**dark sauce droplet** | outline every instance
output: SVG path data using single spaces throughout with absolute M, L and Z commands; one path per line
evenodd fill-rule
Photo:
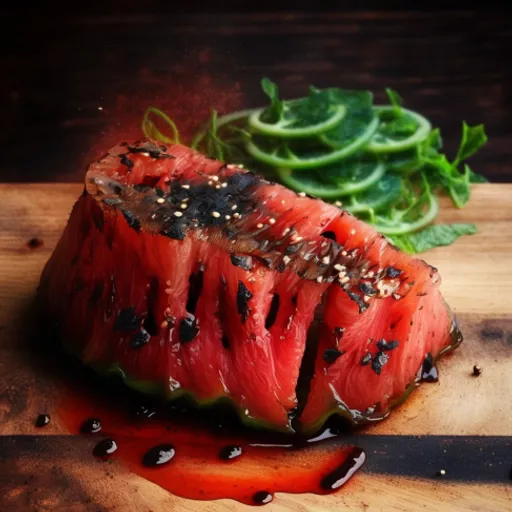
M 242 448 L 243 447 L 230 445 L 225 447 L 220 450 L 219 454 L 219 458 L 222 460 L 232 460 L 237 458 L 241 456 L 242 454 Z
M 320 485 L 323 490 L 333 491 L 343 486 L 363 465 L 366 459 L 366 454 L 360 447 L 354 447 L 349 454 L 344 462 L 333 471 L 327 475 L 321 480 Z
M 253 500 L 254 504 L 259 505 L 264 505 L 270 503 L 273 499 L 273 495 L 267 491 L 257 491 L 253 496 Z
M 431 353 L 428 353 L 423 363 L 421 371 L 421 376 L 420 380 L 423 382 L 433 383 L 439 381 L 438 372 L 436 366 L 435 366 L 433 357 Z
M 93 455 L 96 457 L 105 457 L 112 454 L 117 451 L 118 447 L 115 441 L 111 438 L 107 438 L 97 443 L 93 450 Z
M 31 238 L 27 243 L 27 247 L 31 249 L 36 249 L 40 247 L 44 244 L 43 240 L 42 240 L 38 238 Z
M 171 461 L 175 455 L 175 450 L 172 444 L 162 444 L 154 447 L 149 450 L 143 457 L 142 462 L 144 466 L 151 467 L 160 466 L 165 464 Z
M 49 424 L 50 422 L 50 415 L 46 414 L 41 414 L 36 418 L 35 422 L 35 426 L 39 428 L 43 427 Z
M 98 432 L 101 431 L 102 426 L 100 420 L 96 418 L 87 418 L 83 423 L 79 431 L 83 434 L 93 434 Z

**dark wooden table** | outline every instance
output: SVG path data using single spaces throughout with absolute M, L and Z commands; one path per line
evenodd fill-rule
M 176 119 L 186 136 L 208 113 L 210 105 L 222 110 L 242 106 L 257 106 L 263 101 L 258 82 L 265 75 L 279 83 L 285 98 L 303 94 L 307 85 L 370 89 L 382 100 L 384 86 L 397 89 L 410 107 L 426 114 L 442 131 L 448 150 L 453 150 L 458 140 L 462 119 L 470 123 L 484 123 L 490 139 L 487 146 L 471 161 L 473 168 L 493 181 L 512 181 L 512 24 L 508 12 L 486 5 L 477 10 L 433 10 L 424 12 L 399 9 L 383 11 L 359 7 L 366 2 L 347 2 L 353 6 L 340 12 L 331 1 L 325 4 L 328 11 L 306 11 L 307 2 L 296 2 L 294 10 L 252 11 L 238 2 L 222 2 L 219 8 L 201 8 L 202 2 L 190 2 L 176 13 L 161 9 L 156 2 L 144 2 L 137 10 L 125 7 L 136 2 L 115 2 L 117 9 L 67 7 L 56 12 L 40 6 L 34 10 L 11 7 L 1 15 L 2 31 L 0 90 L 2 121 L 0 125 L 1 181 L 81 181 L 86 164 L 119 138 L 140 136 L 140 118 L 148 104 L 164 108 Z

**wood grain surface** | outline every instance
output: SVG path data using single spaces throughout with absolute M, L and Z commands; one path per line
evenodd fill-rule
M 507 7 L 497 11 L 489 1 L 475 9 L 444 10 L 432 8 L 442 3 L 431 1 L 416 10 L 413 2 L 385 2 L 386 7 L 399 4 L 399 10 L 384 10 L 382 2 L 275 2 L 263 1 L 257 10 L 252 2 L 181 2 L 179 7 L 176 2 L 138 2 L 128 0 L 108 6 L 109 2 L 68 2 L 64 8 L 50 9 L 43 3 L 31 11 L 25 5 L 5 2 L 8 12 L 2 17 L 4 45 L 0 46 L 0 99 L 3 103 L 0 142 L 2 149 L 1 181 L 81 181 L 81 161 L 87 162 L 118 141 L 116 136 L 139 136 L 142 115 L 148 104 L 166 109 L 185 131 L 207 118 L 209 108 L 220 109 L 259 105 L 265 100 L 258 83 L 266 75 L 280 84 L 285 98 L 304 94 L 308 85 L 371 89 L 382 102 L 386 86 L 400 91 L 408 106 L 425 114 L 443 133 L 449 155 L 454 155 L 462 121 L 485 124 L 490 139 L 486 147 L 470 161 L 475 170 L 486 175 L 492 181 L 512 181 L 512 90 L 511 86 L 512 23 Z
M 197 502 L 177 497 L 127 471 L 121 464 L 98 463 L 91 455 L 92 440 L 71 436 L 56 417 L 42 432 L 32 424 L 39 411 L 56 412 L 61 380 L 51 364 L 58 354 L 40 354 L 43 343 L 32 305 L 40 273 L 57 241 L 71 208 L 82 187 L 76 184 L 2 184 L 0 190 L 0 360 L 0 511 L 158 511 L 162 510 L 211 511 L 251 510 L 247 506 L 228 500 Z M 421 387 L 390 418 L 366 431 L 380 443 L 380 436 L 428 436 L 435 441 L 440 436 L 512 436 L 510 401 L 512 394 L 512 302 L 509 291 L 512 286 L 512 185 L 477 185 L 468 206 L 461 210 L 443 208 L 442 221 L 477 222 L 479 234 L 460 239 L 452 246 L 430 251 L 420 256 L 440 269 L 445 297 L 458 316 L 466 340 L 459 350 L 440 363 L 440 383 Z M 512 489 L 505 483 L 468 481 L 435 478 L 426 468 L 423 477 L 421 466 L 416 477 L 372 470 L 369 464 L 342 491 L 330 496 L 277 494 L 268 511 L 321 511 L 346 510 L 395 511 L 445 510 L 502 511 L 512 510 Z M 43 245 L 32 250 L 26 243 L 34 237 L 41 238 Z M 475 363 L 483 367 L 483 374 L 477 378 L 470 376 Z M 508 463 L 507 474 L 512 466 L 511 453 L 503 456 Z M 485 437 L 478 445 L 485 450 Z

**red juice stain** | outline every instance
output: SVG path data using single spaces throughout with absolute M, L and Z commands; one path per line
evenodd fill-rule
M 175 495 L 195 500 L 212 500 L 228 498 L 250 505 L 264 505 L 271 502 L 275 492 L 328 494 L 336 491 L 345 485 L 364 463 L 366 455 L 360 448 L 335 442 L 336 432 L 329 428 L 314 438 L 299 438 L 285 434 L 251 430 L 231 421 L 229 413 L 183 409 L 178 405 L 140 402 L 140 394 L 135 400 L 130 391 L 121 392 L 122 396 L 88 391 L 68 391 L 58 415 L 71 432 L 79 434 L 85 422 L 101 422 L 101 432 L 96 435 L 106 438 L 95 446 L 94 456 L 102 458 L 114 458 L 125 464 L 135 473 L 157 484 Z

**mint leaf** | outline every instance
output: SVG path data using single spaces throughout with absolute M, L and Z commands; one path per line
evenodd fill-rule
M 404 114 L 401 107 L 403 103 L 403 100 L 399 94 L 394 90 L 390 88 L 386 88 L 385 91 L 388 98 L 388 99 L 393 107 L 393 111 L 396 116 L 400 116 Z
M 344 105 L 347 110 L 346 116 L 340 124 L 320 137 L 323 142 L 334 148 L 342 148 L 349 145 L 364 135 L 375 117 L 375 114 L 372 107 L 373 99 L 373 95 L 368 91 L 347 90 L 339 88 L 327 89 L 332 101 Z
M 453 202 L 456 207 L 459 208 L 463 207 L 466 204 L 470 197 L 471 188 L 470 175 L 471 171 L 469 167 L 465 164 L 464 169 L 465 171 L 463 175 L 456 177 L 452 175 L 449 179 L 448 191 Z
M 481 148 L 488 140 L 484 130 L 483 124 L 477 125 L 472 127 L 463 122 L 462 135 L 460 146 L 453 164 L 456 167 L 463 161 L 468 158 Z
M 435 128 L 429 133 L 425 140 L 422 144 L 422 149 L 427 157 L 431 151 L 436 152 L 442 149 L 443 143 L 440 132 L 440 128 Z
M 469 172 L 469 179 L 470 183 L 488 183 L 488 179 L 484 176 L 474 172 L 471 169 Z
M 281 118 L 283 110 L 283 102 L 279 99 L 278 86 L 268 78 L 263 78 L 261 81 L 261 86 L 263 91 L 269 98 L 271 102 L 270 111 L 275 118 L 274 121 L 276 121 Z
M 456 223 L 454 224 L 442 224 L 432 225 L 427 227 L 421 231 L 406 235 L 389 237 L 392 243 L 409 254 L 421 253 L 436 247 L 450 245 L 458 238 L 463 235 L 468 235 L 476 233 L 478 228 L 473 224 Z

